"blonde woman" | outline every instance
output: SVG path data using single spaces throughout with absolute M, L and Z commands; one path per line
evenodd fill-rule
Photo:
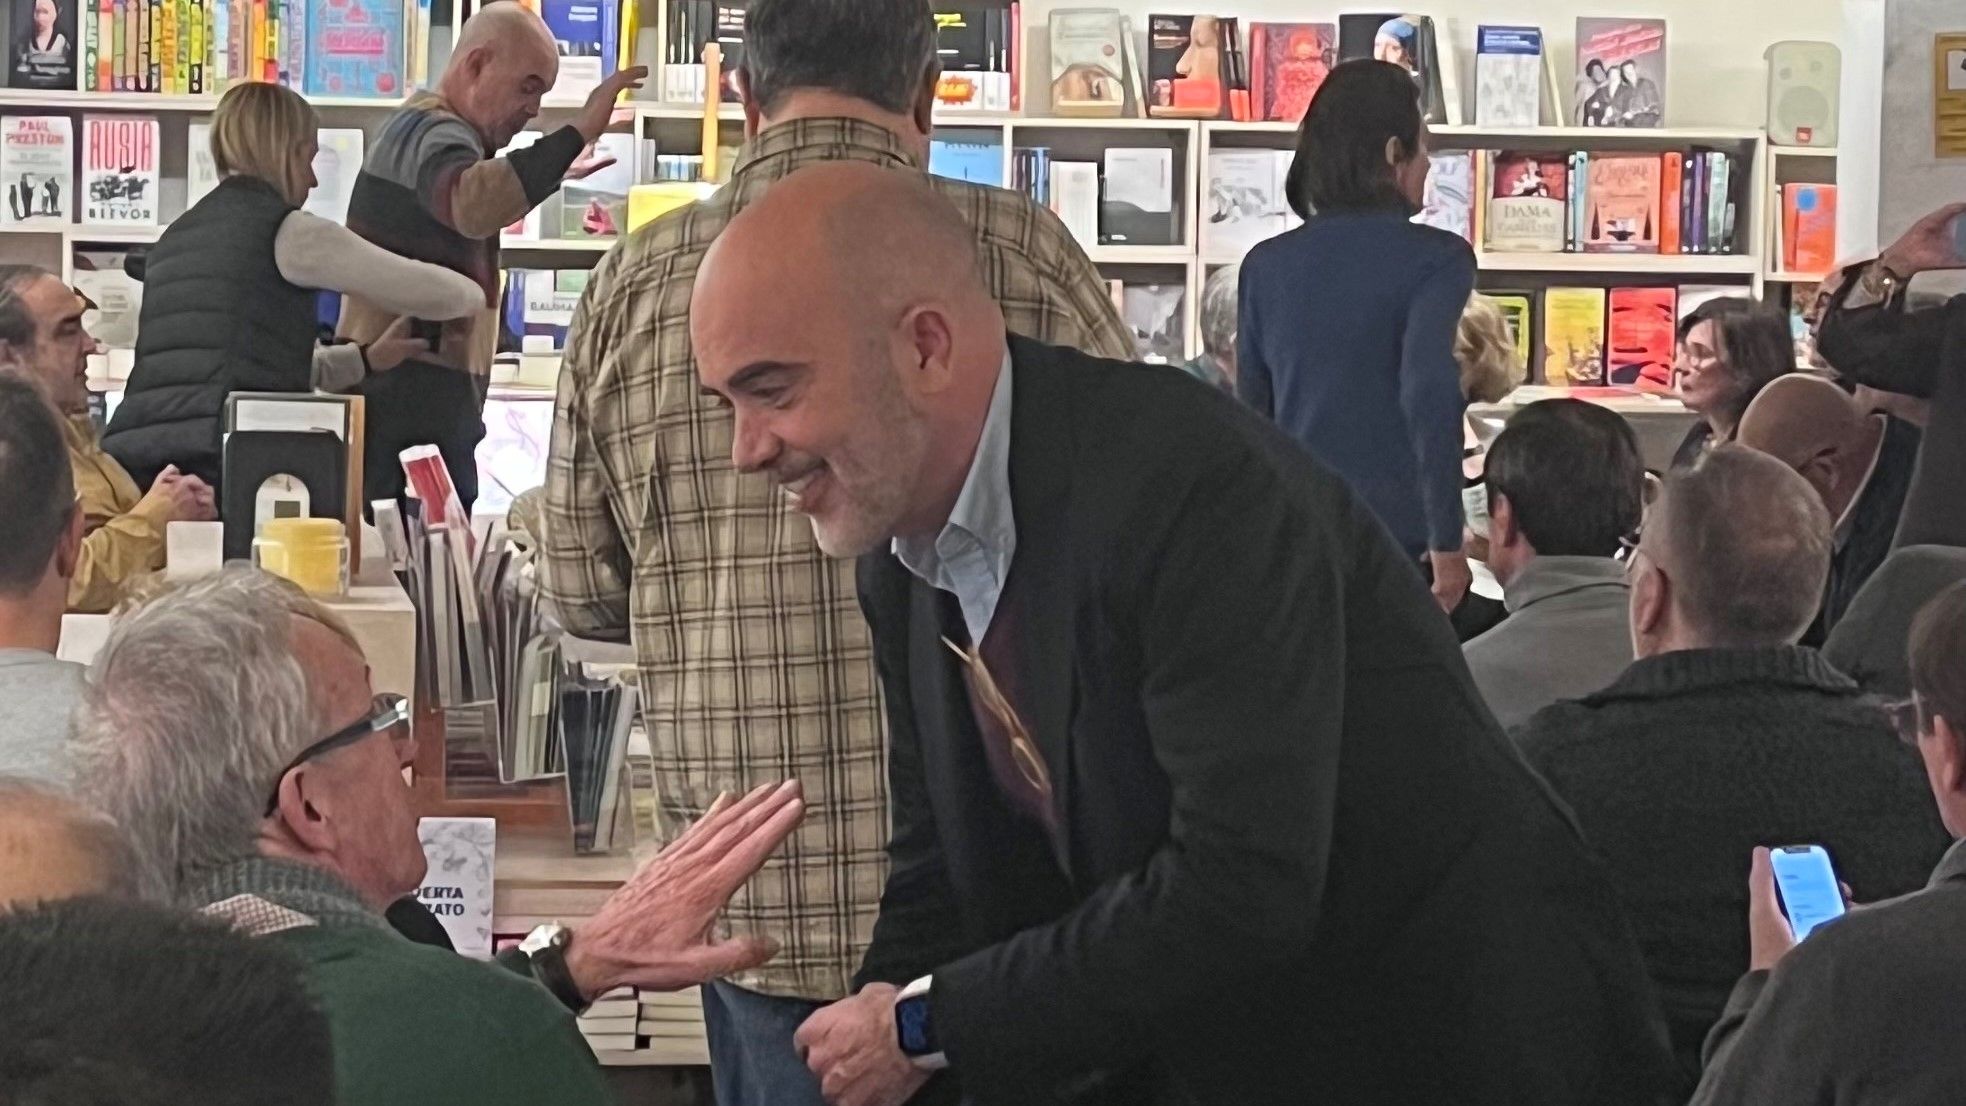
M 170 466 L 219 487 L 221 462 L 220 433 L 226 396 L 235 391 L 346 391 L 370 373 L 387 371 L 427 346 L 407 336 L 411 319 L 448 320 L 485 308 L 485 293 L 471 280 L 447 269 L 390 254 L 332 222 L 299 210 L 316 183 L 312 167 L 320 118 L 299 94 L 275 84 L 237 84 L 222 97 L 211 122 L 211 151 L 222 181 L 168 227 L 143 264 L 144 291 L 134 369 L 101 445 L 141 483 Z M 404 317 L 369 345 L 318 345 L 317 293 L 322 290 L 359 295 Z

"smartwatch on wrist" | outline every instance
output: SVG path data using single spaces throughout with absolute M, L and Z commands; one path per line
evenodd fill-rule
M 916 1068 L 926 1071 L 936 1071 L 948 1067 L 948 1062 L 938 1043 L 933 1024 L 931 1002 L 932 976 L 925 976 L 916 980 L 901 991 L 894 1004 L 898 1047 Z
M 576 1015 L 586 1009 L 588 1003 L 572 976 L 566 960 L 566 950 L 574 935 L 570 929 L 555 922 L 536 927 L 517 947 L 528 956 L 533 977 Z

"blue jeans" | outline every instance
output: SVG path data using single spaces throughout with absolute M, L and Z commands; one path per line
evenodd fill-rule
M 766 995 L 716 980 L 702 987 L 705 1029 L 712 1068 L 712 1078 L 718 1106 L 825 1106 L 816 1078 L 801 1060 L 794 1045 L 794 1034 L 807 1017 L 824 1004 L 804 1000 Z

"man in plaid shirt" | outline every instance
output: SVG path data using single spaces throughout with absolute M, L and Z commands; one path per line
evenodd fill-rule
M 782 951 L 773 965 L 706 987 L 704 1012 L 721 1106 L 800 1106 L 822 1100 L 791 1042 L 797 1027 L 816 1006 L 844 997 L 869 940 L 883 883 L 888 832 L 885 732 L 868 631 L 857 604 L 852 562 L 826 559 L 808 527 L 764 477 L 739 475 L 731 463 L 732 417 L 719 400 L 699 392 L 686 316 L 697 265 L 724 225 L 776 181 L 813 162 L 854 159 L 909 173 L 924 173 L 939 64 L 928 0 L 752 0 L 741 69 L 749 141 L 728 182 L 712 199 L 669 214 L 632 235 L 601 262 L 572 322 L 556 405 L 541 537 L 541 591 L 570 633 L 633 639 L 664 824 L 686 826 L 722 792 L 790 776 L 803 781 L 810 817 L 731 905 L 723 924 L 776 939 Z M 1013 332 L 1108 357 L 1132 359 L 1135 351 L 1097 271 L 1057 218 L 1016 192 L 939 179 L 936 184 L 974 228 L 982 271 Z M 756 304 L 757 311 L 800 311 L 800 304 Z

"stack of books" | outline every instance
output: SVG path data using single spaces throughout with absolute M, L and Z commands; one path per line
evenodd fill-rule
M 584 1012 L 577 1017 L 576 1024 L 584 1040 L 595 1053 L 626 1052 L 636 1051 L 639 1006 L 636 989 L 629 987 L 621 987 L 603 994 Z

